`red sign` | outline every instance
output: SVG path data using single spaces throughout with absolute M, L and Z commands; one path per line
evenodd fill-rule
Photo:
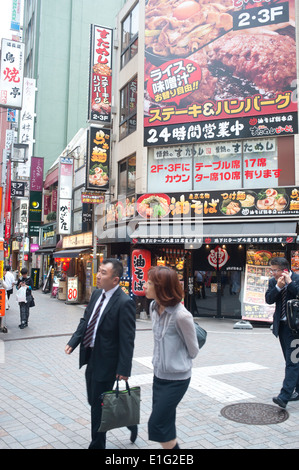
M 144 286 L 148 279 L 148 272 L 151 266 L 151 255 L 150 251 L 142 249 L 137 249 L 132 252 L 132 291 L 134 295 L 139 296 L 145 296 L 145 291 Z
M 6 293 L 5 289 L 0 289 L 0 317 L 4 317 L 5 315 L 5 297 Z
M 91 122 L 104 123 L 111 123 L 111 117 L 112 83 L 112 58 L 113 30 L 100 26 L 92 25 L 91 46 L 91 60 L 90 81 L 89 85 L 90 89 L 89 108 L 88 117 Z

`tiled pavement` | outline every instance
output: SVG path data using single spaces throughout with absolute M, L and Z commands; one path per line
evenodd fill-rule
M 83 306 L 65 304 L 39 291 L 35 293 L 36 307 L 31 310 L 29 327 L 23 331 L 18 328 L 19 320 L 18 307 L 14 295 L 6 318 L 8 334 L 0 333 L 0 449 L 87 449 L 90 437 L 90 411 L 86 400 L 84 370 L 78 370 L 78 349 L 69 357 L 63 351 L 70 334 L 74 331 L 83 312 Z M 200 319 L 200 322 L 208 331 L 207 343 L 195 360 L 192 381 L 188 391 L 177 410 L 177 434 L 182 449 L 299 449 L 299 402 L 288 403 L 289 419 L 278 425 L 247 425 L 228 420 L 220 414 L 221 409 L 228 404 L 243 402 L 254 402 L 272 404 L 272 397 L 279 392 L 284 372 L 282 356 L 279 344 L 268 328 L 255 328 L 251 330 L 233 330 L 235 320 Z M 152 338 L 150 322 L 138 320 L 132 378 L 129 383 L 141 385 L 142 397 L 139 434 L 135 444 L 130 444 L 128 431 L 124 428 L 108 432 L 108 449 L 160 449 L 159 444 L 147 441 L 147 422 L 151 409 L 151 388 L 152 372 L 151 368 Z

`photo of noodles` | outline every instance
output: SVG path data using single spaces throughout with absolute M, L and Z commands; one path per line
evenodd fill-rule
M 249 208 L 253 206 L 254 206 L 255 202 L 255 198 L 254 196 L 250 194 L 246 194 L 246 198 L 244 200 L 240 201 L 242 207 L 245 208 Z
M 164 217 L 169 214 L 170 209 L 169 204 L 170 206 L 170 201 L 168 195 L 160 195 L 157 194 L 153 195 L 149 195 L 141 196 L 137 201 L 137 210 L 140 215 L 145 218 L 160 218 Z
M 287 196 L 285 194 L 281 193 L 274 189 L 268 189 L 259 193 L 257 196 L 257 200 L 256 205 L 257 209 L 262 210 L 275 210 L 280 211 L 284 210 L 288 202 L 287 200 Z

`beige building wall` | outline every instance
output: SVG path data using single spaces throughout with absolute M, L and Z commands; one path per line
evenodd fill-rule
M 114 66 L 116 69 L 114 76 L 114 104 L 118 113 L 114 115 L 113 132 L 116 136 L 116 142 L 114 142 L 112 153 L 113 157 L 112 178 L 115 182 L 114 196 L 117 197 L 118 163 L 125 158 L 136 153 L 136 193 L 141 193 L 146 192 L 146 180 L 147 148 L 143 147 L 143 100 L 144 78 L 144 61 L 139 59 L 141 55 L 143 58 L 144 42 L 144 29 L 142 26 L 144 23 L 144 12 L 145 2 L 139 2 L 139 21 L 140 27 L 138 41 L 138 52 L 120 71 L 121 49 L 121 23 L 126 16 L 136 4 L 136 0 L 129 0 L 120 12 L 117 18 L 117 26 L 116 37 L 118 48 L 114 50 L 115 57 Z M 119 142 L 119 121 L 120 99 L 120 90 L 136 75 L 138 76 L 137 91 L 138 100 L 137 105 L 137 130 Z

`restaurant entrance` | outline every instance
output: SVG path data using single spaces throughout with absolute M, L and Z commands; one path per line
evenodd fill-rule
M 195 273 L 194 286 L 194 314 L 200 316 L 209 316 L 218 317 L 216 316 L 235 318 L 241 318 L 241 287 L 242 271 L 238 270 L 225 270 L 215 271 L 203 271 L 200 273 Z M 202 281 L 198 280 L 202 277 Z
M 241 306 L 242 296 L 241 298 L 245 263 L 245 254 L 246 250 L 244 245 L 205 245 L 194 251 L 193 257 L 194 279 L 193 310 L 193 315 L 220 317 L 241 318 L 242 312 Z

